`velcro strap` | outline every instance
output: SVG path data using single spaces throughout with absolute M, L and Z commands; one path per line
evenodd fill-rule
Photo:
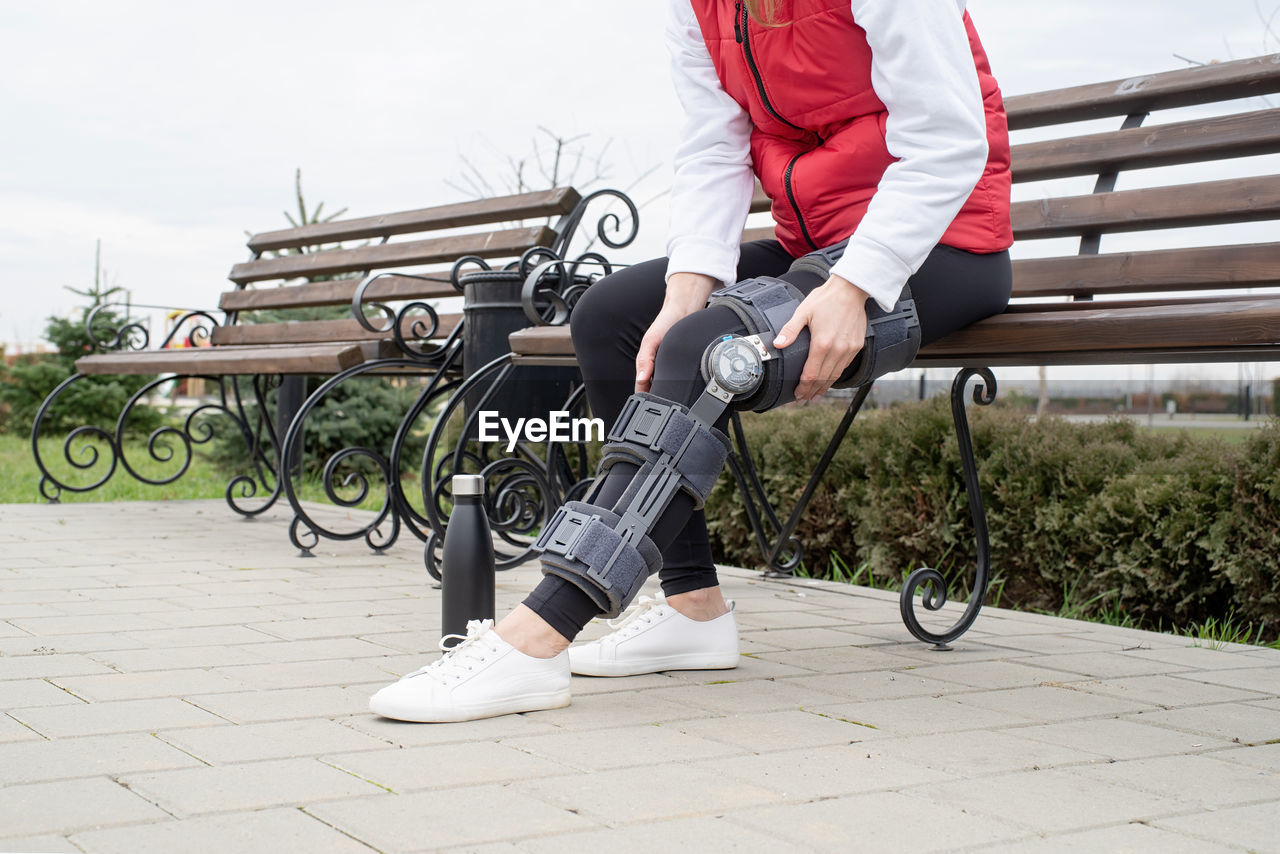
M 855 363 L 855 368 L 849 377 L 836 383 L 836 387 L 860 387 L 886 374 L 904 369 L 913 361 L 919 349 L 921 338 L 918 315 L 909 285 L 904 287 L 902 296 L 890 312 L 885 312 L 872 300 L 868 300 L 868 325 L 863 349 Z
M 672 455 L 671 465 L 682 477 L 681 487 L 692 496 L 700 507 L 712 490 L 728 453 L 728 438 L 718 431 L 691 418 L 678 404 L 638 392 L 629 399 L 608 437 L 609 443 L 604 446 L 601 470 L 606 470 L 619 460 L 641 465 L 648 463 L 656 464 L 660 454 Z
M 585 591 L 608 616 L 616 616 L 630 601 L 648 576 L 661 566 L 659 550 L 645 536 L 638 547 L 626 541 L 613 526 L 617 524 L 618 516 L 610 511 L 577 502 L 570 502 L 557 511 L 534 544 L 534 549 L 542 554 L 543 572 L 565 578 Z

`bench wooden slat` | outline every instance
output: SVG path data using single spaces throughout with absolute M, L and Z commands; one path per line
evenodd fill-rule
M 1072 300 L 1050 302 L 1036 301 L 1011 303 L 1006 309 L 1006 313 L 1047 312 L 1072 312 L 1089 310 L 1103 306 L 1109 309 L 1130 308 L 1138 308 L 1167 305 L 1209 305 L 1243 301 L 1253 301 L 1259 298 L 1257 294 L 1213 294 L 1183 297 L 1169 297 L 1162 295 L 1153 295 L 1128 299 L 1109 299 L 1105 301 Z
M 756 213 L 770 210 L 771 206 L 771 200 L 764 192 L 762 187 L 757 180 L 753 197 L 749 209 L 749 213 Z
M 1112 307 L 1100 302 L 1068 311 L 1022 311 L 1005 313 L 976 323 L 920 350 L 918 365 L 952 365 L 986 363 L 1006 365 L 1071 364 L 1141 361 L 1140 351 L 1167 356 L 1178 353 L 1208 360 L 1223 356 L 1232 361 L 1241 360 L 1244 352 L 1280 354 L 1280 296 L 1182 304 L 1145 304 Z M 567 327 L 535 327 L 510 334 L 511 350 L 532 364 L 534 360 L 549 359 L 561 364 L 572 358 L 573 344 Z
M 1115 116 L 1271 94 L 1280 92 L 1280 53 L 1272 55 L 1130 78 L 1011 97 L 1005 100 L 1010 129 L 1014 130 L 1111 116 Z
M 476 255 L 483 258 L 515 256 L 534 246 L 549 244 L 555 233 L 547 226 L 532 226 L 479 234 L 459 235 L 322 252 L 301 254 L 246 262 L 234 266 L 228 278 L 239 284 L 268 280 L 340 274 L 350 272 L 448 262 L 465 255 Z
M 1180 305 L 1157 305 L 1111 308 L 1102 303 L 1064 315 L 1059 312 L 1008 313 L 988 318 L 928 346 L 929 356 L 983 353 L 1017 354 L 1024 364 L 1040 364 L 1035 354 L 1147 349 L 1207 349 L 1243 346 L 1266 346 L 1280 349 L 1280 297 Z
M 423 231 L 520 220 L 530 218 L 565 214 L 572 210 L 582 196 L 573 188 L 556 188 L 548 190 L 373 216 L 308 225 L 297 228 L 270 231 L 253 235 L 248 242 L 249 249 L 257 253 L 279 249 L 337 243 L 348 240 L 375 238 Z
M 245 346 L 290 343 L 313 343 L 376 340 L 387 337 L 387 332 L 369 332 L 352 318 L 318 321 L 291 321 L 251 324 L 243 324 L 214 328 L 211 341 L 214 346 Z M 435 337 L 444 337 L 451 333 L 462 320 L 462 314 L 446 314 L 440 316 Z M 412 324 L 415 318 L 407 318 L 402 325 L 402 334 L 409 340 L 413 339 Z M 384 322 L 379 317 L 374 323 Z
M 1280 286 L 1280 242 L 1121 253 L 1019 260 L 1014 262 L 1014 297 L 1070 296 L 1082 294 L 1108 294 L 1276 286 Z
M 236 290 L 222 293 L 218 307 L 224 311 L 246 311 L 263 309 L 315 307 L 319 306 L 349 304 L 361 280 L 356 277 L 298 285 Z M 437 277 L 442 281 L 425 281 L 390 274 L 372 284 L 366 293 L 370 300 L 397 301 L 411 299 L 425 299 L 460 296 L 448 280 L 448 270 L 424 274 Z
M 753 228 L 744 230 L 742 237 L 742 242 L 748 242 L 756 240 L 773 239 L 775 236 L 775 230 L 773 226 Z
M 1015 181 L 1031 181 L 1250 156 L 1280 151 L 1280 108 L 1212 118 L 1017 145 L 1013 149 L 1013 175 Z
M 1073 236 L 1092 231 L 1110 231 L 1117 232 L 1221 224 L 1280 218 L 1280 175 L 1256 177 L 1020 202 L 1013 205 L 1011 215 L 1017 239 L 1028 239 Z
M 76 361 L 76 370 L 85 374 L 145 374 L 168 373 L 220 375 L 283 374 L 333 374 L 360 363 L 367 356 L 361 345 L 354 342 L 322 345 L 229 348 L 213 347 L 182 348 L 152 351 L 106 353 L 86 357 Z

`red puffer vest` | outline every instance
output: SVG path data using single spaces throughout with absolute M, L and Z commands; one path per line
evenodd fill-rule
M 885 143 L 887 109 L 874 92 L 871 81 L 871 50 L 864 32 L 854 21 L 849 0 L 783 0 L 778 7 L 786 26 L 765 27 L 751 19 L 741 0 L 690 0 L 723 88 L 748 112 L 753 123 L 751 150 L 755 171 L 771 201 L 778 240 L 795 256 L 845 240 L 858 228 L 885 169 L 894 161 Z M 1004 250 L 1014 242 L 1009 217 L 1011 175 L 1008 133 L 1002 97 L 968 13 L 964 17 L 985 105 L 990 155 L 982 178 L 940 242 L 953 247 L 983 254 Z

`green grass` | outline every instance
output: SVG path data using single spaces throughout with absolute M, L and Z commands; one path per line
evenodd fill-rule
M 197 454 L 189 471 L 173 483 L 161 486 L 151 486 L 135 480 L 120 465 L 104 486 L 87 493 L 63 492 L 58 499 L 65 502 L 85 502 L 222 498 L 229 478 Z M 35 462 L 28 437 L 0 433 L 0 503 L 28 503 L 44 501 L 39 491 L 40 474 Z M 99 455 L 97 467 L 86 471 L 98 477 L 88 477 L 65 459 L 62 439 L 45 439 L 40 442 L 41 457 L 57 478 L 71 484 L 86 485 L 101 477 L 109 467 L 110 453 L 104 442 L 77 442 L 72 445 L 72 458 L 79 462 L 87 461 L 95 449 Z M 158 479 L 177 471 L 177 466 L 172 462 L 167 466 L 150 458 L 143 441 L 126 443 L 125 456 L 144 476 Z
M 1222 618 L 1210 618 L 1203 623 L 1176 630 L 1175 634 L 1186 636 L 1193 639 L 1192 646 L 1214 649 L 1221 649 L 1230 644 L 1258 645 L 1280 650 L 1280 639 L 1264 643 L 1265 624 L 1257 626 L 1256 631 L 1252 623 L 1246 624 L 1238 620 L 1233 611 Z
M 1244 644 L 1280 649 L 1280 640 L 1264 641 L 1267 626 L 1241 622 L 1232 612 L 1222 618 L 1211 618 L 1203 623 L 1169 629 L 1162 625 L 1154 627 L 1141 625 L 1134 616 L 1124 611 L 1114 591 L 1100 594 L 1086 600 L 1077 595 L 1077 584 L 1064 585 L 1062 604 L 1055 611 L 1039 610 L 1034 612 L 1068 619 L 1092 622 L 1123 628 L 1143 629 L 1192 638 L 1191 646 L 1221 649 L 1228 644 Z M 903 579 L 878 579 L 871 573 L 869 564 L 865 563 L 855 569 L 839 556 L 833 554 L 827 575 L 815 576 L 802 562 L 796 573 L 797 577 L 806 578 L 818 577 L 842 583 L 898 592 L 910 570 L 903 572 Z M 997 576 L 988 585 L 987 604 L 998 608 L 1005 579 Z M 949 592 L 948 600 L 967 601 L 970 594 L 968 579 L 964 578 L 964 589 Z
M 138 481 L 119 464 L 110 479 L 99 488 L 83 493 L 65 491 L 58 497 L 61 502 L 89 502 L 223 499 L 232 474 L 220 468 L 197 451 L 188 470 L 174 482 L 157 486 Z M 33 457 L 29 437 L 0 433 L 0 503 L 32 503 L 44 501 L 39 491 L 40 474 Z M 87 485 L 103 475 L 109 467 L 110 454 L 104 442 L 76 442 L 71 446 L 72 459 L 82 463 L 91 458 L 93 449 L 99 454 L 97 467 L 83 471 L 77 470 L 64 456 L 62 439 L 50 439 L 40 441 L 41 457 L 57 478 L 72 485 Z M 154 460 L 147 451 L 145 440 L 126 441 L 124 454 L 134 468 L 145 477 L 158 480 L 171 476 L 178 470 L 182 454 L 181 443 L 172 443 L 175 459 L 167 463 Z M 300 491 L 303 500 L 328 503 L 317 473 L 304 478 Z M 377 510 L 383 501 L 380 479 L 371 484 L 371 494 L 358 509 Z M 415 479 L 404 482 L 411 502 L 421 513 L 422 498 Z M 354 495 L 354 489 L 338 489 L 339 494 Z

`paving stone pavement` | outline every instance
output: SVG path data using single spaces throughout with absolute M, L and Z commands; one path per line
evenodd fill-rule
M 370 692 L 429 659 L 438 637 L 438 599 L 412 539 L 376 556 L 351 543 L 321 543 L 314 558 L 301 558 L 287 543 L 283 512 L 243 522 L 218 502 L 0 505 L 0 851 L 168 852 L 299 851 L 649 852 L 682 846 L 705 851 L 1280 852 L 1280 652 L 1240 646 L 1210 649 L 1179 638 L 989 608 L 951 652 L 937 652 L 909 638 L 890 593 L 825 583 L 764 581 L 750 571 L 726 569 L 722 581 L 741 618 L 744 656 L 734 671 L 671 673 L 624 679 L 576 679 L 569 708 L 460 724 L 412 726 L 379 719 L 365 711 Z M 537 577 L 530 564 L 498 575 L 499 608 L 515 605 Z

